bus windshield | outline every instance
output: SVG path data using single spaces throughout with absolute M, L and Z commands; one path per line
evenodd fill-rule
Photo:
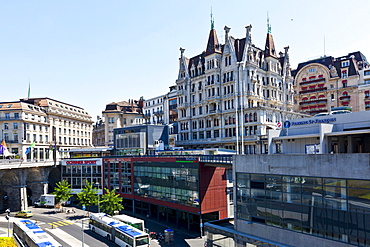
M 141 237 L 136 239 L 136 245 L 134 246 L 139 246 L 143 245 L 147 246 L 149 243 L 149 237 Z

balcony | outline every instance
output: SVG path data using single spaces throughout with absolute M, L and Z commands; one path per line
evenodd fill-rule
M 218 110 L 214 109 L 216 110 L 209 110 L 209 113 L 208 114 L 210 115 L 222 113 L 220 112 L 222 111 Z
M 313 84 L 319 82 L 325 82 L 325 78 L 318 78 L 320 79 L 305 81 L 303 81 L 298 84 L 303 85 Z
M 323 88 L 318 88 L 314 89 L 306 90 L 299 91 L 300 94 L 311 93 L 315 92 L 326 91 L 327 89 L 327 87 L 321 87 Z
M 323 103 L 327 103 L 327 99 L 318 99 L 320 100 L 315 100 L 309 101 L 299 102 L 300 105 L 305 105 L 314 104 Z
M 350 100 L 351 98 L 351 96 L 347 95 L 346 96 L 342 96 L 338 99 L 343 100 Z
M 154 115 L 163 115 L 164 111 L 163 113 L 163 110 L 159 110 L 159 111 L 154 112 Z
M 147 119 L 151 117 L 151 113 L 145 113 L 144 116 L 145 119 Z
M 7 144 L 8 143 L 19 143 L 19 141 L 17 140 L 5 140 Z
M 0 121 L 7 121 L 14 120 L 18 120 L 21 118 L 17 117 L 0 117 Z

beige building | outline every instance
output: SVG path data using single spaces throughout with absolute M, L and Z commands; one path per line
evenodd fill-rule
M 144 102 L 143 96 L 138 100 L 129 99 L 129 101 L 114 102 L 107 104 L 105 110 L 102 112 L 105 124 L 104 123 L 105 129 L 104 133 L 105 135 L 105 146 L 113 146 L 114 142 L 114 138 L 113 131 L 116 128 L 121 128 L 126 127 L 131 125 L 144 124 L 143 106 Z
M 91 142 L 92 122 L 91 117 L 83 108 L 49 98 L 31 98 L 13 102 L 0 102 L 0 124 L 2 137 L 6 142 L 8 149 L 15 158 L 30 159 L 39 161 L 53 159 L 52 150 L 57 150 L 57 158 L 64 156 L 64 152 L 72 148 L 81 147 L 87 147 L 91 146 Z
M 294 86 L 296 94 L 294 95 L 295 103 L 295 111 L 313 115 L 322 112 L 327 112 L 336 107 L 351 107 L 353 111 L 362 111 L 370 109 L 370 100 L 369 96 L 370 82 L 370 68 L 365 56 L 360 52 L 355 52 L 341 57 L 335 58 L 331 56 L 323 57 L 305 62 L 299 64 L 297 69 L 293 73 L 295 80 Z

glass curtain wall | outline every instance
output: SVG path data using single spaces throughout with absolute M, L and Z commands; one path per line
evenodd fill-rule
M 237 173 L 237 178 L 236 197 L 237 203 L 236 210 L 237 218 L 261 223 L 330 239 L 362 246 L 367 246 L 370 242 L 370 180 L 355 180 L 332 178 L 291 176 L 287 176 L 260 174 Z

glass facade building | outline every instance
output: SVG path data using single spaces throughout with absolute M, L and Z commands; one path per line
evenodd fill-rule
M 333 240 L 361 246 L 369 246 L 370 242 L 370 180 L 363 180 L 317 177 L 291 176 L 247 173 L 236 172 L 236 213 L 235 217 L 243 220 L 255 222 L 299 232 Z
M 104 187 L 110 190 L 114 189 L 118 193 L 131 194 L 131 159 L 112 159 L 106 158 L 108 159 L 104 159 Z
M 93 184 L 96 189 L 97 189 L 99 194 L 103 193 L 102 192 L 102 159 L 100 158 L 88 158 L 84 159 L 68 159 L 62 160 L 62 166 L 61 164 L 62 174 L 62 180 L 66 180 L 71 186 L 72 194 L 76 194 L 80 192 L 85 186 L 87 181 Z
M 198 183 L 199 179 L 198 170 L 198 163 L 188 163 L 166 162 L 156 162 L 134 161 L 134 194 L 140 196 L 151 198 L 194 207 L 199 207 L 199 187 Z

